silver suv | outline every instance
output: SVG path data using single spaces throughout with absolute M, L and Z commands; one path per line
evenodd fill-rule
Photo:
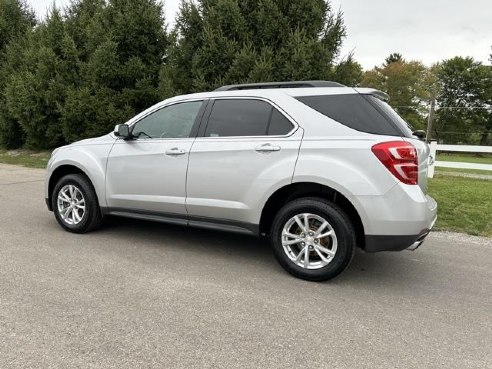
M 101 137 L 84 140 L 56 149 L 48 164 L 45 191 L 46 203 L 62 227 L 70 232 L 83 233 L 99 228 L 105 216 L 113 215 L 264 236 L 270 238 L 274 254 L 281 266 L 294 275 L 309 280 L 325 280 L 335 277 L 348 266 L 357 246 L 366 252 L 413 249 L 421 244 L 436 220 L 437 204 L 427 193 L 428 146 L 411 132 L 408 126 L 387 104 L 385 94 L 372 89 L 345 87 L 327 80 L 223 86 L 216 91 L 174 97 L 153 106 L 125 123 L 116 126 L 114 132 Z

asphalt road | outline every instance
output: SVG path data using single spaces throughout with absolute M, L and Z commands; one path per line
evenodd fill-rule
M 267 244 L 250 237 L 114 218 L 101 230 L 87 235 L 74 235 L 63 231 L 45 207 L 43 195 L 44 171 L 0 165 L 0 368 L 301 368 L 492 368 L 492 244 L 490 240 L 446 233 L 434 233 L 420 249 L 414 252 L 368 254 L 358 253 L 349 269 L 337 279 L 326 283 L 307 282 L 290 277 L 274 261 Z

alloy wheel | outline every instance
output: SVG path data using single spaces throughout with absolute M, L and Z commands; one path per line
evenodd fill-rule
M 58 192 L 57 203 L 58 212 L 61 219 L 66 223 L 70 225 L 76 225 L 81 222 L 85 214 L 86 208 L 85 203 L 85 199 L 81 191 L 76 185 L 69 184 L 62 187 L 60 191 Z
M 337 239 L 335 231 L 328 221 L 319 215 L 308 213 L 302 213 L 294 216 L 287 221 L 284 226 L 282 232 L 282 244 L 284 251 L 291 261 L 300 267 L 307 269 L 319 269 L 324 267 L 332 261 L 335 256 L 337 249 Z

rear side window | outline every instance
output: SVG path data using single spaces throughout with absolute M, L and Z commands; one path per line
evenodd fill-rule
M 250 99 L 224 99 L 215 101 L 210 115 L 204 137 L 256 136 L 275 135 L 284 135 L 288 133 L 293 129 L 293 125 L 276 109 L 268 103 L 263 101 Z
M 345 95 L 335 95 L 307 96 L 297 97 L 296 99 L 324 115 L 339 122 L 344 125 L 356 130 L 368 133 L 382 135 L 401 136 L 406 134 L 393 123 L 376 107 L 372 101 L 361 95 L 357 94 L 349 94 Z M 371 96 L 370 98 L 377 99 Z

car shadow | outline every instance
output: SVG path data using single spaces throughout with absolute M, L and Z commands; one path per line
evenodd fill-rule
M 109 234 L 126 240 L 133 239 L 148 247 L 184 250 L 188 252 L 210 254 L 231 260 L 254 264 L 256 268 L 260 268 L 289 276 L 276 262 L 267 239 L 241 234 L 225 232 L 140 220 L 118 217 L 109 217 L 105 222 L 104 227 L 95 234 Z M 396 252 L 366 253 L 358 248 L 351 265 L 339 276 L 335 280 L 324 282 L 330 284 L 348 284 L 355 285 L 360 284 L 366 287 L 373 285 L 390 285 L 394 288 L 411 283 L 421 281 L 426 284 L 425 277 L 428 273 L 430 266 L 422 262 L 416 263 L 411 251 Z
M 138 236 L 138 238 L 158 242 L 152 244 L 158 247 L 185 248 L 190 251 L 227 254 L 235 254 L 243 258 L 249 259 L 253 262 L 257 262 L 271 255 L 270 245 L 266 239 L 256 237 L 252 235 L 241 234 L 229 232 L 222 232 L 213 230 L 156 222 L 112 216 L 107 218 L 101 232 L 114 232 L 121 235 L 122 231 L 127 237 L 133 237 Z

